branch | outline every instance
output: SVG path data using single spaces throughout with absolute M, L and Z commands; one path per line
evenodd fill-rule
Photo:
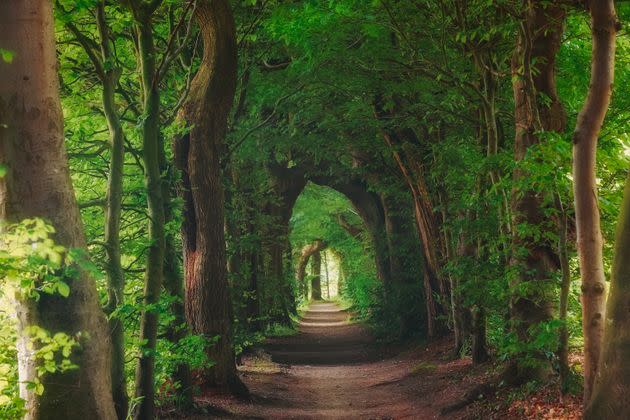
M 192 24 L 197 6 L 196 0 L 189 0 L 178 23 L 170 34 L 162 61 L 160 63 L 157 69 L 154 83 L 159 83 L 162 79 L 170 66 L 171 62 L 177 57 L 186 45 L 190 38 L 192 31 Z M 180 45 L 175 50 L 171 51 L 174 41 L 177 37 L 177 34 L 182 26 L 191 7 L 193 8 L 188 21 L 185 35 Z
M 274 105 L 274 109 L 265 119 L 255 126 L 251 128 L 234 144 L 232 148 L 228 149 L 226 157 L 230 156 L 235 150 L 239 148 L 252 133 L 270 123 L 272 119 L 276 114 L 278 110 L 280 104 L 292 96 L 298 93 L 304 86 L 302 83 L 296 90 L 279 98 Z
M 69 21 L 64 23 L 65 27 L 74 35 L 76 40 L 83 48 L 93 65 L 100 80 L 103 81 L 105 77 L 105 73 L 102 61 L 97 55 L 95 51 L 99 48 L 97 43 L 93 40 L 89 38 L 76 27 L 72 22 Z M 60 4 L 58 0 L 55 5 L 66 14 L 68 13 Z

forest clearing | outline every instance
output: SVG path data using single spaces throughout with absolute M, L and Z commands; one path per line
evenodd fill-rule
M 605 0 L 0 0 L 0 419 L 48 420 L 257 419 L 630 419 L 630 2 Z

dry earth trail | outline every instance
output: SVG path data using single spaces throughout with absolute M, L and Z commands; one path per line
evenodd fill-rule
M 446 355 L 440 350 L 448 346 L 422 347 L 400 353 L 374 344 L 374 339 L 362 325 L 350 321 L 350 314 L 333 303 L 312 303 L 301 319 L 299 334 L 270 340 L 256 356 L 246 358 L 240 369 L 244 380 L 253 395 L 249 402 L 213 395 L 199 401 L 213 411 L 211 418 L 263 419 L 438 419 L 440 409 L 449 404 L 471 385 L 463 378 L 471 363 L 465 359 L 445 363 Z M 428 356 L 436 362 L 427 361 Z

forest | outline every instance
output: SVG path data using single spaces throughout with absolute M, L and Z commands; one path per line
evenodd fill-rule
M 310 419 L 630 419 L 630 77 L 630 1 L 601 0 L 0 0 L 0 419 L 124 420 L 229 418 Z

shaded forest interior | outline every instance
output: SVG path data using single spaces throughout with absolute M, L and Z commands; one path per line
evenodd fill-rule
M 0 2 L 0 418 L 4 419 L 309 418 L 541 418 L 630 419 L 630 93 L 630 3 L 622 1 L 532 0 L 299 0 L 24 0 Z

